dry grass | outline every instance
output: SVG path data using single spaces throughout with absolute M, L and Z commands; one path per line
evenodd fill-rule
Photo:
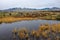
M 38 18 L 31 18 L 25 17 L 27 18 L 21 18 L 9 17 L 3 17 L 5 18 L 0 18 L 0 22 L 4 23 L 3 22 L 9 23 L 7 22 L 12 22 L 24 20 L 33 20 Z
M 19 38 L 21 38 L 25 40 L 27 37 L 29 40 L 33 40 L 33 39 L 36 40 L 42 40 L 40 39 L 47 40 L 60 40 L 60 23 L 58 24 L 51 24 L 53 25 L 46 24 L 39 26 L 39 29 L 35 30 L 30 31 L 32 32 L 26 32 L 27 28 L 25 31 L 24 29 L 19 31 L 18 31 L 17 35 L 19 33 L 18 37 L 19 35 Z M 31 39 L 31 38 L 32 38 L 32 39 Z

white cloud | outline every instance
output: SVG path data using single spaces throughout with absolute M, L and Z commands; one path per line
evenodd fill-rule
M 36 8 L 47 7 L 51 7 L 55 6 L 56 7 L 60 7 L 60 0 L 56 1 L 58 0 L 0 0 L 0 9 L 3 9 L 15 7 L 31 7 Z

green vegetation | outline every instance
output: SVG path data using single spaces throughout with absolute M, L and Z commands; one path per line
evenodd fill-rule
M 0 17 L 3 17 L 1 18 L 6 17 L 10 17 L 8 16 L 13 17 L 28 17 L 37 18 L 35 17 L 40 18 L 42 17 L 43 18 L 49 19 L 47 18 L 52 19 L 54 17 L 56 17 L 58 19 L 60 16 L 60 12 L 59 11 L 55 12 L 57 11 L 36 11 L 26 12 L 22 11 L 24 12 L 0 12 Z
M 57 15 L 56 19 L 59 20 L 60 20 L 60 15 Z

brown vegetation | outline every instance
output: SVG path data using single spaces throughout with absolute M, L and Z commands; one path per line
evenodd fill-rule
M 5 18 L 0 18 L 0 23 L 5 23 L 3 22 L 8 23 L 17 21 L 26 20 L 34 20 L 35 19 L 36 20 L 38 18 L 31 18 L 25 17 L 27 18 L 23 17 L 25 18 L 21 18 L 9 17 L 3 17 Z
M 24 12 L 0 12 L 0 23 L 3 22 L 12 22 L 21 20 L 25 20 L 36 19 L 40 19 L 53 20 L 60 20 L 60 11 L 36 11 L 26 12 L 22 11 Z
M 26 28 L 26 30 L 23 29 L 18 31 L 17 34 L 20 34 L 18 35 L 21 40 L 60 40 L 60 24 L 56 24 L 48 25 L 50 24 L 45 24 L 43 25 L 42 25 L 38 28 L 40 29 L 34 30 L 33 30 L 30 32 L 28 32 Z

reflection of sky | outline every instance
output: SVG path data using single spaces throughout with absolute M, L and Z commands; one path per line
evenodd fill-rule
M 3 9 L 15 7 L 24 7 L 33 8 L 37 8 L 50 7 L 60 7 L 60 0 L 0 0 L 0 9 Z

